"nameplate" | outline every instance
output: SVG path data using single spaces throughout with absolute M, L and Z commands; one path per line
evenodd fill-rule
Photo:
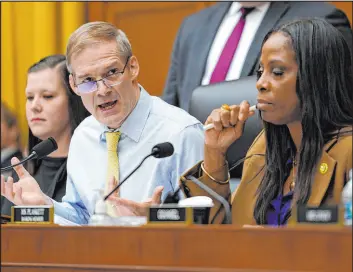
M 340 205 L 326 205 L 318 207 L 312 207 L 304 205 L 298 205 L 296 208 L 296 223 L 313 224 L 342 224 L 342 217 L 341 210 L 339 206 Z
M 11 207 L 11 223 L 34 224 L 52 224 L 54 221 L 54 208 L 51 206 L 15 206 Z
M 147 224 L 169 223 L 180 224 L 192 224 L 193 220 L 193 212 L 192 208 L 186 207 L 180 207 L 175 204 L 165 204 L 161 205 L 148 207 L 148 211 Z

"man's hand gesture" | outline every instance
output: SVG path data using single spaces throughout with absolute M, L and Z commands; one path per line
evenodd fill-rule
M 19 178 L 18 182 L 14 183 L 12 177 L 8 177 L 6 182 L 5 177 L 1 174 L 1 194 L 5 197 L 10 201 L 16 205 L 51 205 L 52 203 L 48 197 L 42 192 L 37 182 L 28 172 L 23 165 L 19 165 L 14 167 L 15 170 Z M 18 158 L 12 158 L 11 163 L 13 165 L 19 162 Z

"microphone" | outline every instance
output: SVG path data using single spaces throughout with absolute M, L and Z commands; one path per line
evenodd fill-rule
M 168 142 L 164 142 L 156 145 L 153 147 L 151 153 L 144 157 L 143 159 L 137 167 L 122 181 L 114 188 L 113 189 L 109 194 L 104 197 L 104 201 L 106 201 L 109 197 L 111 195 L 122 186 L 123 183 L 139 168 L 148 157 L 152 156 L 156 158 L 163 158 L 171 156 L 174 152 L 174 148 L 172 144 Z
M 202 189 L 205 191 L 223 205 L 223 206 L 225 210 L 226 220 L 226 224 L 230 224 L 232 223 L 231 218 L 231 213 L 230 206 L 227 200 L 226 200 L 221 196 L 213 190 L 203 183 L 194 177 L 190 175 L 186 177 L 186 178 L 191 181 L 197 185 Z M 183 186 L 185 186 L 185 185 L 182 181 Z
M 44 157 L 48 155 L 54 151 L 57 150 L 58 147 L 56 141 L 51 137 L 41 142 L 35 146 L 33 148 L 30 157 L 33 153 L 34 158 L 38 159 L 42 159 Z
M 180 185 L 175 192 L 169 192 L 163 204 L 173 204 L 178 203 L 180 199 L 178 195 L 178 194 L 181 189 Z M 241 163 L 250 158 L 254 156 L 265 156 L 264 154 L 256 153 L 257 154 L 253 154 L 240 159 L 233 164 L 229 169 L 229 171 L 233 170 L 235 168 L 241 164 Z
M 155 157 L 156 158 L 162 158 L 171 156 L 174 152 L 174 148 L 172 144 L 168 142 L 163 142 L 165 143 L 162 143 L 155 145 L 152 149 L 151 155 Z
M 16 166 L 20 165 L 27 161 L 34 159 L 40 159 L 48 155 L 54 151 L 58 148 L 56 141 L 51 137 L 47 139 L 40 142 L 40 143 L 33 147 L 31 154 L 28 157 L 16 164 L 8 166 L 4 168 L 1 168 L 1 172 L 3 172 L 11 169 Z
M 189 179 L 203 189 L 217 200 L 224 206 L 225 210 L 227 210 L 226 205 L 227 206 L 230 207 L 229 206 L 228 202 L 222 197 L 210 188 L 192 176 L 191 177 L 190 175 L 185 178 Z M 179 192 L 181 189 L 180 185 L 175 192 L 169 192 L 163 204 L 174 204 L 178 203 L 180 199 L 179 196 Z M 264 156 L 266 155 L 260 153 L 256 153 L 251 155 L 250 155 L 240 159 L 233 164 L 229 169 L 229 171 L 233 170 L 235 168 L 241 164 L 241 163 L 250 158 L 254 156 Z M 227 211 L 226 212 L 227 222 L 231 222 L 231 218 L 230 209 L 229 207 L 229 212 L 227 216 Z M 185 186 L 185 185 L 182 181 L 182 185 Z

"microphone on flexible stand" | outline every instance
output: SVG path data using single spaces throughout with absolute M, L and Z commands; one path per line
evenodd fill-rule
M 175 192 L 169 192 L 163 204 L 173 204 L 178 203 L 180 199 L 178 194 L 181 189 L 180 185 Z M 260 154 L 256 153 L 257 154 L 253 154 L 238 160 L 229 168 L 229 172 L 238 166 L 246 160 L 254 156 L 264 156 L 264 154 Z
M 122 186 L 123 183 L 139 168 L 148 157 L 152 156 L 156 158 L 163 158 L 171 156 L 174 152 L 174 148 L 172 144 L 168 142 L 164 142 L 156 145 L 153 147 L 151 153 L 144 157 L 143 159 L 137 167 L 122 181 L 108 194 L 104 197 L 104 201 L 106 201 L 109 197 L 111 195 Z
M 30 160 L 35 159 L 40 159 L 48 155 L 54 151 L 58 148 L 56 141 L 51 137 L 46 140 L 41 141 L 40 143 L 33 147 L 31 153 L 28 157 L 16 164 L 1 168 L 1 172 L 4 172 L 9 170 L 16 166 L 20 165 Z
M 190 175 L 186 177 L 186 178 L 194 183 L 204 190 L 222 204 L 225 210 L 226 216 L 226 220 L 228 224 L 231 224 L 231 215 L 230 206 L 227 200 L 226 200 L 206 185 L 194 177 Z M 169 192 L 163 204 L 176 204 L 180 201 L 179 194 L 180 189 L 181 191 L 181 186 L 179 186 L 175 192 Z M 256 153 L 240 159 L 233 164 L 229 169 L 229 171 L 233 170 L 235 168 L 245 161 L 246 160 L 254 156 L 264 156 L 264 154 L 262 154 Z M 184 182 L 182 182 L 182 186 L 185 186 Z
M 205 191 L 215 199 L 222 204 L 225 210 L 226 222 L 226 224 L 230 224 L 232 223 L 231 220 L 232 219 L 230 206 L 227 200 L 213 190 L 209 187 L 194 177 L 190 175 L 186 177 L 189 181 L 191 181 Z
M 227 200 L 226 200 L 221 196 L 213 190 L 203 183 L 194 177 L 190 175 L 185 178 L 194 183 L 222 204 L 225 210 L 226 218 L 226 222 L 227 224 L 231 224 L 231 215 L 230 206 Z M 181 189 L 180 185 L 177 190 L 173 193 L 169 193 L 163 204 L 175 204 L 179 203 L 180 199 L 178 194 Z M 185 186 L 184 182 L 182 180 L 182 186 L 186 187 Z
M 166 198 L 163 203 L 164 204 L 176 204 L 180 201 L 179 192 L 181 189 L 180 185 L 175 192 L 169 192 Z

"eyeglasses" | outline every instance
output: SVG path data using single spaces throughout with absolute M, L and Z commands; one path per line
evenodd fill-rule
M 76 85 L 77 89 L 78 87 L 78 92 L 85 94 L 93 92 L 97 90 L 98 88 L 98 81 L 103 81 L 104 84 L 109 88 L 110 88 L 119 84 L 122 82 L 121 77 L 124 73 L 125 69 L 130 58 L 130 56 L 129 56 L 126 61 L 126 62 L 122 71 L 115 71 L 102 78 L 98 80 L 93 80 L 81 83 Z

